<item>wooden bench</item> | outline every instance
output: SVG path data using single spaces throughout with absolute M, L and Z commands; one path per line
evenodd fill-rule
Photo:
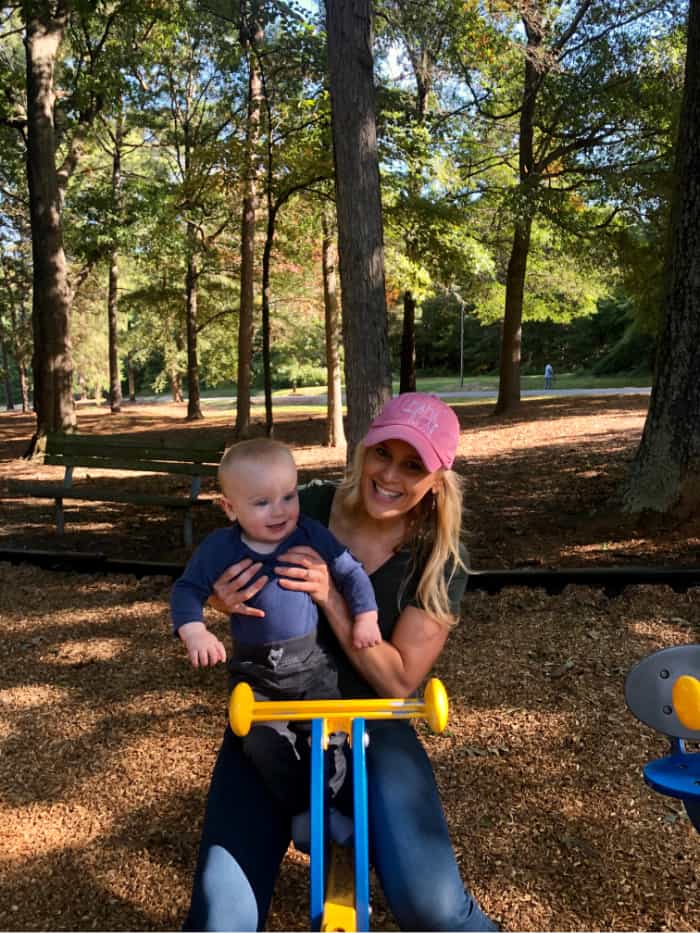
M 199 498 L 203 477 L 216 477 L 218 464 L 223 452 L 223 447 L 176 446 L 163 437 L 145 445 L 136 439 L 111 435 L 88 435 L 52 433 L 40 438 L 33 456 L 34 462 L 65 467 L 62 484 L 39 481 L 20 481 L 13 483 L 7 494 L 11 497 L 26 497 L 54 499 L 57 534 L 63 534 L 65 522 L 63 500 L 79 500 L 99 502 L 120 502 L 139 505 L 176 509 L 184 512 L 184 543 L 190 549 L 193 544 L 193 510 L 203 504 L 210 504 L 212 500 Z M 154 494 L 98 485 L 72 486 L 74 467 L 98 470 L 133 471 L 191 476 L 189 495 Z

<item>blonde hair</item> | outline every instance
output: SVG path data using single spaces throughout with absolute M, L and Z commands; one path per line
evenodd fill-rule
M 462 496 L 462 478 L 452 470 L 440 470 L 437 475 L 436 492 L 425 496 L 413 509 L 403 543 L 411 542 L 412 558 L 410 567 L 399 594 L 399 599 L 411 577 L 422 567 L 416 591 L 416 597 L 422 608 L 439 623 L 448 627 L 455 625 L 458 620 L 450 605 L 449 586 L 455 573 L 460 569 L 467 570 L 461 552 Z M 366 454 L 365 445 L 358 443 L 348 474 L 339 487 L 341 505 L 348 514 L 362 510 L 361 480 Z M 445 566 L 450 566 L 449 577 L 445 573 Z
M 296 465 L 291 451 L 285 444 L 267 437 L 262 437 L 238 442 L 226 449 L 218 466 L 217 477 L 218 484 L 221 488 L 224 475 L 233 470 L 241 464 L 253 461 L 268 461 L 287 458 L 296 470 Z

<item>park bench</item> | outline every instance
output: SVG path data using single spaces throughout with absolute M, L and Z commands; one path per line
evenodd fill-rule
M 32 458 L 36 462 L 64 467 L 63 482 L 21 481 L 13 483 L 7 495 L 14 497 L 54 499 L 57 534 L 63 534 L 65 522 L 63 503 L 68 500 L 123 503 L 180 510 L 184 513 L 183 537 L 186 547 L 191 548 L 193 544 L 193 513 L 196 508 L 213 500 L 200 498 L 202 478 L 215 478 L 223 447 L 177 446 L 163 437 L 147 443 L 121 436 L 50 433 L 39 439 Z M 187 476 L 191 478 L 189 494 L 156 494 L 97 484 L 73 486 L 73 473 L 75 467 L 104 471 L 130 471 Z

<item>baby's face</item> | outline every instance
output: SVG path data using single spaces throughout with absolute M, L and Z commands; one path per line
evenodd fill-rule
M 283 457 L 256 462 L 245 461 L 226 471 L 222 479 L 223 506 L 229 518 L 237 520 L 246 536 L 253 544 L 257 542 L 267 546 L 276 544 L 288 536 L 296 526 L 299 518 L 299 503 L 297 489 L 297 472 L 292 460 Z

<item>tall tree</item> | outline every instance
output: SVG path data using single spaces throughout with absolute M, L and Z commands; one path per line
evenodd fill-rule
M 70 430 L 76 425 L 72 394 L 72 352 L 70 332 L 70 314 L 75 285 L 69 282 L 64 244 L 63 209 L 68 183 L 79 163 L 94 119 L 114 90 L 117 57 L 105 53 L 115 44 L 115 26 L 139 15 L 140 5 L 133 0 L 110 3 L 75 4 L 67 0 L 56 0 L 52 3 L 26 0 L 19 5 L 25 36 L 26 62 L 26 119 L 27 171 L 33 251 L 34 404 L 37 417 L 36 437 L 49 430 Z M 56 85 L 60 67 L 61 86 Z
M 604 229 L 629 194 L 620 182 L 634 157 L 651 160 L 660 147 L 660 130 L 641 119 L 639 103 L 649 83 L 649 61 L 655 47 L 649 32 L 673 28 L 677 7 L 675 0 L 649 4 L 631 0 L 612 5 L 596 0 L 584 0 L 564 5 L 546 0 L 508 0 L 489 9 L 490 32 L 481 32 L 486 41 L 483 65 L 475 61 L 467 43 L 455 44 L 457 57 L 463 58 L 465 85 L 471 89 L 474 120 L 499 132 L 499 144 L 507 146 L 508 135 L 518 142 L 514 154 L 515 181 L 501 207 L 510 217 L 511 232 L 505 267 L 505 302 L 501 348 L 498 411 L 504 412 L 519 405 L 522 318 L 528 281 L 528 264 L 536 218 L 585 238 L 602 237 Z M 601 208 L 611 198 L 617 179 L 616 206 L 611 206 L 606 219 Z
M 327 154 L 329 150 L 329 116 L 327 99 L 323 92 L 323 69 L 320 42 L 293 16 L 285 22 L 278 23 L 268 39 L 263 55 L 260 48 L 255 49 L 262 86 L 264 138 L 264 171 L 259 185 L 264 189 L 266 213 L 266 231 L 262 254 L 261 287 L 262 352 L 267 435 L 273 434 L 271 343 L 272 258 L 277 224 L 281 210 L 298 194 L 314 190 L 314 186 L 332 177 L 332 165 Z
M 328 53 L 336 185 L 336 195 L 345 359 L 345 378 L 348 413 L 348 455 L 367 430 L 369 423 L 392 393 L 388 343 L 381 200 L 377 147 L 374 90 L 371 12 L 370 0 L 326 0 Z
M 392 48 L 397 40 L 405 52 L 413 75 L 414 92 L 410 107 L 406 108 L 402 122 L 407 141 L 401 198 L 407 207 L 419 200 L 425 181 L 425 170 L 431 155 L 431 135 L 426 124 L 430 97 L 434 86 L 436 65 L 447 45 L 447 39 L 454 24 L 451 20 L 451 4 L 440 0 L 417 3 L 412 0 L 382 0 L 378 7 L 386 21 L 387 37 Z M 416 296 L 414 290 L 406 286 L 403 295 L 403 310 L 400 361 L 400 392 L 416 391 L 415 340 Z M 418 247 L 413 233 L 415 225 L 407 224 L 404 231 L 404 248 L 409 264 L 417 259 Z
M 700 0 L 689 0 L 685 79 L 676 157 L 676 183 L 672 204 L 670 238 L 665 277 L 665 319 L 658 350 L 655 379 L 648 413 L 641 442 L 634 459 L 624 493 L 624 506 L 627 511 L 638 512 L 647 509 L 663 512 L 678 511 L 686 514 L 697 511 L 700 506 L 700 187 L 698 181 L 700 177 Z
M 326 446 L 335 447 L 343 446 L 346 442 L 343 419 L 341 375 L 339 347 L 342 339 L 341 317 L 337 293 L 337 249 L 335 231 L 335 224 L 332 218 L 330 205 L 324 204 L 322 208 L 323 241 L 322 250 L 322 258 L 324 293 L 324 312 L 327 374 L 327 408 L 325 437 L 324 442 Z
M 118 332 L 118 292 L 119 270 L 119 244 L 115 234 L 110 247 L 108 282 L 108 296 L 107 300 L 109 356 L 109 392 L 110 412 L 120 413 L 122 397 L 119 361 Z M 124 113 L 119 108 L 113 128 L 107 127 L 112 143 L 112 170 L 111 183 L 112 213 L 115 218 L 121 218 L 122 192 L 122 160 L 124 140 Z
M 257 3 L 253 0 L 249 3 L 241 1 L 239 33 L 242 48 L 248 62 L 248 110 L 241 224 L 240 295 L 239 317 L 237 395 L 235 432 L 238 438 L 246 438 L 249 432 L 251 399 L 251 374 L 255 293 L 255 237 L 258 200 L 259 146 L 263 89 L 256 47 L 263 41 L 264 31 Z
M 71 12 L 70 3 L 60 0 L 54 5 L 26 2 L 23 7 L 27 74 L 27 178 L 29 194 L 33 260 L 34 406 L 37 418 L 37 435 L 50 431 L 72 429 L 76 422 L 72 394 L 72 364 L 70 334 L 70 312 L 71 300 L 63 242 L 62 217 L 62 187 L 67 171 L 58 172 L 55 159 L 57 146 L 54 113 L 56 94 L 54 78 L 58 55 Z

